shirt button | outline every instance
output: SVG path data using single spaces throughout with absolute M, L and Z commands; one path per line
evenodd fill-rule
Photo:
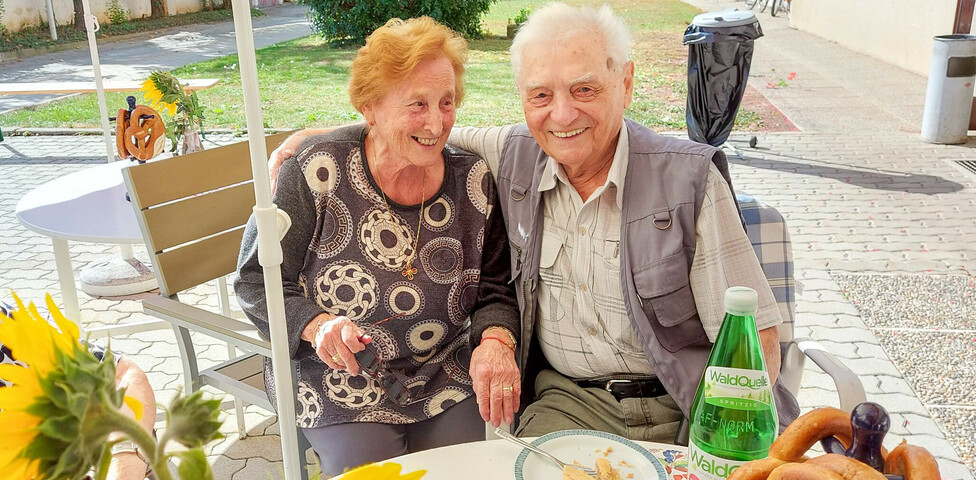
M 597 336 L 598 332 L 596 329 L 597 328 L 589 327 L 587 330 L 588 334 L 593 337 Z
M 586 230 L 585 227 L 580 227 L 579 229 L 579 233 L 580 235 L 584 235 L 586 234 Z
M 582 292 L 586 292 L 588 288 L 586 284 L 581 284 L 579 287 L 580 291 Z

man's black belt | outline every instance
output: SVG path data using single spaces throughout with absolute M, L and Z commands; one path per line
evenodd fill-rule
M 611 393 L 618 401 L 627 398 L 650 398 L 669 394 L 656 376 L 656 378 L 640 379 L 635 380 L 629 379 L 578 380 L 574 382 L 581 387 L 586 388 L 599 388 Z

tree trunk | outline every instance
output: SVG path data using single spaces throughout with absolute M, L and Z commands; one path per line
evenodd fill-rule
M 151 18 L 162 18 L 168 16 L 167 8 L 165 0 L 151 0 Z
M 74 26 L 75 30 L 82 31 L 86 30 L 84 15 L 84 11 L 83 7 L 82 0 L 73 0 L 74 14 Z

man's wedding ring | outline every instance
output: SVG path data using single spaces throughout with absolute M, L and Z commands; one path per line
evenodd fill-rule
M 341 358 L 338 353 L 331 355 L 331 357 L 335 363 L 340 364 L 342 363 Z
M 515 387 L 511 386 L 504 386 L 503 388 L 502 386 L 502 391 L 509 392 L 513 391 Z

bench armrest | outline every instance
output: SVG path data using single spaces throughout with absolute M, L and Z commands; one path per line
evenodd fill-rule
M 241 349 L 271 357 L 271 346 L 269 341 L 262 338 L 258 330 L 253 324 L 228 317 L 182 303 L 178 301 L 161 296 L 147 298 L 143 300 L 143 306 L 146 313 L 166 320 L 177 326 L 181 326 L 191 331 L 196 331 L 227 342 Z

